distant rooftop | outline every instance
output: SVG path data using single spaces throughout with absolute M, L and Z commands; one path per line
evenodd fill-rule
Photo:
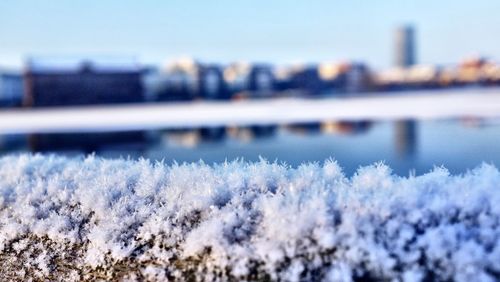
M 141 70 L 141 66 L 134 57 L 118 57 L 114 56 L 106 57 L 61 57 L 57 56 L 55 57 L 32 57 L 27 60 L 26 65 L 26 69 L 32 72 L 79 72 L 86 69 L 95 72 L 136 72 Z

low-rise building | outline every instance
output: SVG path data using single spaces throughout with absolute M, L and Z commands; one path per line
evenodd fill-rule
M 461 63 L 458 67 L 457 74 L 457 81 L 461 84 L 477 84 L 481 83 L 486 80 L 485 74 L 483 73 L 483 69 L 487 62 L 487 60 L 479 57 L 480 58 L 470 58 L 463 61 Z
M 142 71 L 139 65 L 133 61 L 113 60 L 103 60 L 55 59 L 30 59 L 27 65 L 25 73 L 25 90 L 23 104 L 28 107 L 43 107 L 77 105 L 114 104 L 123 103 L 135 103 L 144 101 L 144 97 L 142 81 Z
M 286 78 L 282 80 L 280 86 L 285 90 L 297 90 L 309 95 L 313 95 L 318 94 L 324 91 L 325 87 L 324 81 L 320 77 L 317 65 L 312 64 L 308 65 L 298 65 L 290 68 L 289 72 Z
M 272 66 L 265 64 L 255 64 L 251 66 L 250 71 L 248 75 L 248 90 L 259 93 L 264 93 L 268 94 L 275 89 L 275 78 Z
M 21 74 L 13 71 L 0 71 L 0 106 L 20 106 L 22 102 L 23 90 L 23 80 Z
M 445 69 L 430 65 L 413 65 L 413 66 L 405 68 L 398 67 L 379 72 L 374 77 L 374 82 L 378 90 L 386 91 L 395 90 L 408 90 L 423 89 L 436 88 L 453 83 L 453 75 L 449 74 Z
M 224 71 L 222 66 L 214 64 L 203 64 L 198 67 L 197 72 L 197 88 L 198 94 L 200 98 L 212 100 L 226 99 L 230 99 L 230 94 L 226 83 L 224 79 Z
M 224 70 L 221 66 L 214 64 L 204 64 L 189 58 L 183 58 L 170 63 L 161 74 L 163 78 L 159 87 L 158 100 L 163 101 L 178 101 L 200 99 L 228 99 L 230 92 L 224 78 Z
M 224 79 L 226 83 L 228 91 L 231 93 L 231 97 L 235 99 L 257 97 L 272 97 L 276 88 L 276 79 L 273 66 L 269 64 L 261 63 L 244 63 L 241 62 L 237 63 L 233 63 L 224 68 Z
M 368 68 L 365 64 L 353 62 L 349 64 L 345 74 L 345 92 L 354 93 L 363 92 L 371 90 L 372 84 L 372 79 L 371 74 Z

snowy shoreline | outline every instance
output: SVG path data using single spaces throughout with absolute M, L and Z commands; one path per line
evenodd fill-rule
M 298 98 L 278 98 L 258 100 L 223 102 L 208 101 L 200 102 L 137 104 L 114 106 L 101 106 L 24 109 L 0 111 L 0 120 L 7 120 L 11 122 L 0 123 L 0 134 L 55 133 L 88 132 L 117 132 L 122 131 L 209 127 L 269 125 L 332 121 L 354 121 L 377 120 L 385 121 L 410 119 L 417 120 L 468 118 L 498 119 L 500 110 L 500 88 L 473 89 L 430 91 L 416 91 L 398 95 L 384 93 L 345 98 L 302 99 Z
M 471 281 L 499 281 L 500 273 L 500 172 L 493 166 L 485 164 L 463 175 L 450 175 L 446 169 L 439 168 L 420 176 L 401 177 L 392 174 L 390 168 L 381 164 L 360 168 L 352 178 L 345 177 L 336 161 L 326 161 L 322 164 L 305 164 L 297 168 L 262 161 L 256 163 L 238 162 L 210 165 L 195 163 L 169 166 L 144 160 L 107 160 L 92 156 L 85 158 L 71 158 L 37 155 L 0 157 L 0 276 L 18 279 L 79 280 L 85 279 L 176 280 L 194 279 L 209 280 L 280 280 L 293 281 L 316 280 L 340 281 L 373 280 L 433 281 L 438 280 Z

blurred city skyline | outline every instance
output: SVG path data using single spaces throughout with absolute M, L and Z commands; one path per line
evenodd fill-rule
M 376 68 L 384 68 L 394 65 L 394 31 L 398 26 L 410 24 L 416 28 L 416 62 L 426 64 L 446 64 L 455 63 L 469 56 L 484 56 L 497 60 L 500 56 L 500 38 L 492 36 L 500 24 L 496 13 L 500 8 L 500 2 L 488 1 L 440 1 L 436 3 L 429 0 L 401 3 L 393 0 L 373 2 L 357 1 L 317 1 L 313 3 L 304 1 L 191 1 L 174 2 L 152 1 L 77 1 L 16 1 L 9 0 L 0 2 L 0 65 L 21 67 L 28 56 L 75 55 L 111 55 L 136 56 L 140 62 L 148 64 L 161 64 L 179 57 L 190 57 L 211 62 L 253 61 L 277 63 L 301 63 L 325 61 L 362 61 Z

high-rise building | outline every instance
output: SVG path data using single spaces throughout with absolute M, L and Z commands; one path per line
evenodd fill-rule
M 395 63 L 397 67 L 408 67 L 415 64 L 416 62 L 415 30 L 414 30 L 413 26 L 408 25 L 400 27 L 396 30 L 395 37 Z

